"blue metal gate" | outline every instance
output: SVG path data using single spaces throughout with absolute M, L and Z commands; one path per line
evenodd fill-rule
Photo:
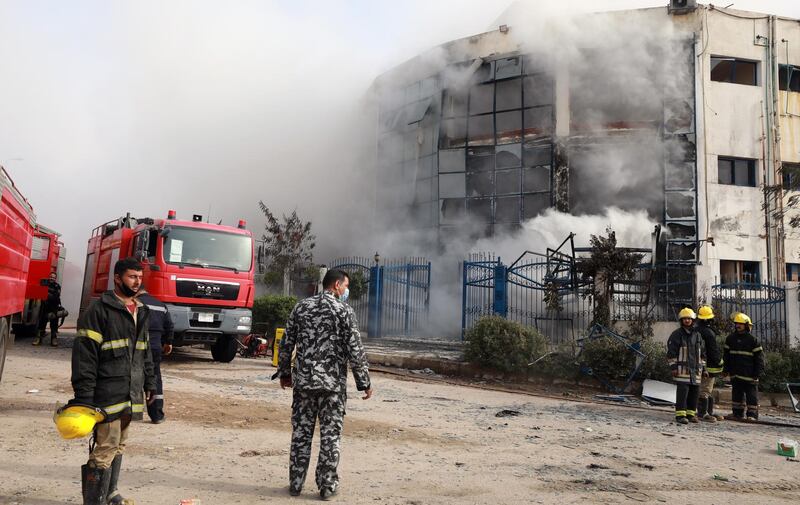
M 747 314 L 753 322 L 752 332 L 766 350 L 779 350 L 788 348 L 790 341 L 786 320 L 786 292 L 784 288 L 764 284 L 742 283 L 735 284 L 722 284 L 712 286 L 712 302 L 717 318 L 725 318 L 728 322 L 736 312 L 741 312 Z
M 366 329 L 369 337 L 420 335 L 427 326 L 430 304 L 431 264 L 423 258 L 406 258 L 386 261 L 381 265 L 363 257 L 337 259 L 331 263 L 331 268 L 340 268 L 351 274 L 351 285 L 356 284 L 360 285 L 358 299 L 353 299 L 353 292 L 351 288 L 351 305 L 354 309 L 362 327 L 366 321 Z M 355 277 L 357 282 L 352 282 Z

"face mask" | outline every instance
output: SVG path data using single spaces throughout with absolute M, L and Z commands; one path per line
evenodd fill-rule
M 345 288 L 345 290 L 344 292 L 339 298 L 341 302 L 345 302 L 348 300 L 349 296 L 349 288 Z
M 134 290 L 129 287 L 124 283 L 120 282 L 118 286 L 121 292 L 127 297 L 133 297 L 138 291 L 139 290 Z

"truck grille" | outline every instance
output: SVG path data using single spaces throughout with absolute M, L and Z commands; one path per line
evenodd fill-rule
M 238 298 L 240 286 L 237 284 L 225 284 L 208 281 L 202 281 L 183 279 L 176 280 L 176 294 L 181 297 L 220 300 L 235 300 Z

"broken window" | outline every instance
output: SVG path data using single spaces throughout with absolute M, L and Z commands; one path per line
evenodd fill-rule
M 696 261 L 696 255 L 697 243 L 695 242 L 682 243 L 678 242 L 669 242 L 667 245 L 667 259 L 670 261 L 677 261 L 692 262 Z
M 727 57 L 711 56 L 711 80 L 714 81 L 757 86 L 757 62 Z
M 484 196 L 492 196 L 494 189 L 493 174 L 490 170 L 486 172 L 468 172 L 466 175 L 466 195 L 471 197 Z
M 482 63 L 480 66 L 475 72 L 473 76 L 473 82 L 481 83 L 490 81 L 494 79 L 494 74 L 495 62 L 493 61 Z
M 480 199 L 469 199 L 467 204 L 468 206 L 468 213 L 471 220 L 482 223 L 492 223 L 492 203 L 491 199 L 485 198 Z
M 510 169 L 508 170 L 498 170 L 495 174 L 495 182 L 496 194 L 516 194 L 520 193 L 520 169 Z
M 788 65 L 779 65 L 779 89 L 785 91 L 800 92 L 800 67 Z
M 467 149 L 466 164 L 466 170 L 471 172 L 478 171 L 492 171 L 495 167 L 495 148 L 487 146 L 488 147 L 476 147 Z
M 520 221 L 521 201 L 520 197 L 504 197 L 495 199 L 495 222 L 502 223 L 517 223 Z
M 521 144 L 505 144 L 507 145 L 497 146 L 496 151 L 496 168 L 500 169 L 517 167 L 521 166 Z
M 681 224 L 672 222 L 667 224 L 667 229 L 669 233 L 669 239 L 694 239 L 696 236 L 696 226 L 693 224 Z
M 440 132 L 439 147 L 443 149 L 466 146 L 466 142 L 467 122 L 466 118 L 444 119 L 442 120 L 440 128 Z
M 531 144 L 526 142 L 523 148 L 523 157 L 524 165 L 529 167 L 531 166 L 550 165 L 552 160 L 552 149 L 550 144 Z
M 453 174 L 441 174 L 439 177 L 439 198 L 461 198 L 465 197 L 466 192 L 465 173 L 455 173 Z
M 469 96 L 469 114 L 472 115 L 488 113 L 493 111 L 494 105 L 494 83 L 488 83 L 474 86 L 470 89 Z
M 504 144 L 520 142 L 522 139 L 522 120 L 521 111 L 518 110 L 514 111 L 496 113 L 496 144 Z
M 553 83 L 549 76 L 542 74 L 538 74 L 524 77 L 523 91 L 525 107 L 532 107 L 544 105 L 549 105 L 553 103 Z
M 722 284 L 735 284 L 739 283 L 756 284 L 760 283 L 760 263 L 755 261 L 720 260 L 720 278 Z
M 665 194 L 666 200 L 666 217 L 669 219 L 679 219 L 694 218 L 695 214 L 695 197 L 693 193 L 689 192 L 671 192 Z
M 718 157 L 718 180 L 719 184 L 756 187 L 755 160 L 751 159 Z
M 670 137 L 666 143 L 667 155 L 669 162 L 676 163 L 687 161 L 694 161 L 696 158 L 696 149 L 695 136 L 692 134 L 678 134 Z
M 522 62 L 520 57 L 513 57 L 502 59 L 495 61 L 495 78 L 499 80 L 511 77 L 518 76 L 522 73 Z
M 453 149 L 451 150 L 439 150 L 439 173 L 458 172 L 463 172 L 465 169 L 465 149 Z
M 406 107 L 408 111 L 406 115 L 407 124 L 411 125 L 422 121 L 429 110 L 433 99 L 429 97 L 422 100 L 411 104 Z
M 448 89 L 443 92 L 442 117 L 446 118 L 457 117 L 462 117 L 467 115 L 467 96 L 464 92 Z
M 444 199 L 440 201 L 440 224 L 457 224 L 465 218 L 465 199 Z
M 544 212 L 546 209 L 550 207 L 550 193 L 540 193 L 542 194 L 524 195 L 523 200 L 523 217 L 525 220 L 533 218 Z
M 692 104 L 687 100 L 681 99 L 665 100 L 664 114 L 665 112 L 664 122 L 665 132 L 670 134 L 679 133 L 688 133 L 694 131 L 694 112 Z
M 800 264 L 796 263 L 786 263 L 786 281 L 796 282 L 800 281 Z
M 468 129 L 468 145 L 472 146 L 489 145 L 494 145 L 494 134 L 493 115 L 487 114 L 488 115 L 476 116 L 472 116 L 469 118 Z
M 538 138 L 551 135 L 552 126 L 552 107 L 539 107 L 537 108 L 525 109 L 523 114 L 524 136 L 526 140 Z
M 787 191 L 796 191 L 800 190 L 800 164 L 794 163 L 782 163 L 782 171 L 783 189 Z
M 497 82 L 496 85 L 496 111 L 519 109 L 522 107 L 522 90 L 521 86 L 522 80 L 519 78 Z
M 525 168 L 523 172 L 523 192 L 533 192 L 550 191 L 550 167 L 539 167 L 535 167 Z
M 694 175 L 695 167 L 693 162 L 688 162 L 686 163 L 667 163 L 665 169 L 665 189 L 671 190 L 680 189 L 694 189 Z

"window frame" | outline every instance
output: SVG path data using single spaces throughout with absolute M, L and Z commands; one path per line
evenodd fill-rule
M 756 159 L 727 156 L 717 156 L 718 175 L 717 183 L 721 185 L 728 185 L 742 187 L 758 187 L 757 177 Z M 736 162 L 744 161 L 748 163 L 748 184 L 739 184 L 736 180 Z M 720 177 L 721 165 L 724 162 L 730 163 L 730 183 L 726 182 L 721 182 L 723 177 Z
M 710 55 L 709 74 L 709 79 L 714 82 L 720 82 L 740 85 L 755 86 L 757 87 L 761 85 L 760 73 L 759 70 L 761 61 L 717 55 Z M 714 59 L 731 62 L 731 68 L 727 80 L 714 79 Z M 737 82 L 737 64 L 745 64 L 754 66 L 753 77 L 753 83 Z

